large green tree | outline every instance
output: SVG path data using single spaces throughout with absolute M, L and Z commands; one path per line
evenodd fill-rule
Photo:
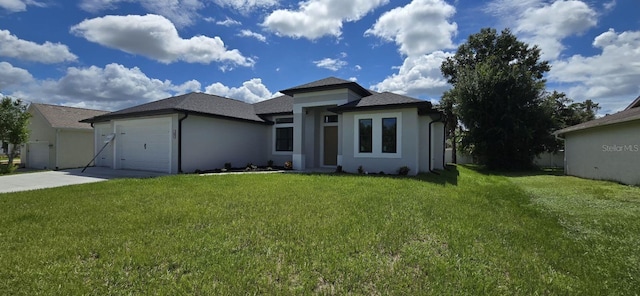
M 15 158 L 17 151 L 15 147 L 27 141 L 29 133 L 28 126 L 30 115 L 27 111 L 27 105 L 23 103 L 20 99 L 13 100 L 9 97 L 4 97 L 0 102 L 0 140 L 6 141 L 14 146 L 14 149 L 8 154 L 8 166 L 13 167 L 13 159 Z
M 545 97 L 547 108 L 549 108 L 552 115 L 553 125 L 553 130 L 558 130 L 592 120 L 596 118 L 596 113 L 600 108 L 599 104 L 594 102 L 591 100 L 586 100 L 583 102 L 575 102 L 571 99 L 561 92 L 554 91 L 545 95 Z M 557 139 L 554 135 L 549 135 L 547 142 L 545 144 L 545 150 L 549 152 L 555 152 L 564 147 L 564 141 Z
M 544 92 L 545 86 L 544 73 L 550 69 L 547 61 L 540 61 L 540 50 L 520 41 L 508 30 L 504 30 L 498 35 L 495 29 L 485 28 L 478 33 L 470 36 L 465 44 L 460 45 L 455 55 L 446 59 L 441 66 L 441 72 L 454 87 L 445 95 L 453 98 L 453 109 L 466 130 L 462 142 L 478 161 L 494 169 L 516 169 L 529 167 L 537 154 L 545 150 L 545 140 L 554 128 L 550 109 L 546 107 Z

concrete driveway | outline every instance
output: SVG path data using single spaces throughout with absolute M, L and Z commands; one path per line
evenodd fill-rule
M 0 193 L 15 192 L 80 184 L 104 181 L 117 178 L 146 178 L 162 176 L 168 174 L 153 172 L 125 170 L 114 170 L 109 168 L 95 167 L 88 167 L 83 174 L 82 168 L 56 171 L 48 171 L 25 173 L 10 175 L 0 176 Z

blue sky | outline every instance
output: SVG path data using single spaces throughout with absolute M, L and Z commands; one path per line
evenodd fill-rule
M 0 93 L 29 101 L 108 110 L 115 110 L 192 91 L 199 91 L 251 102 L 267 99 L 277 95 L 279 90 L 331 76 L 353 80 L 365 87 L 380 91 L 390 91 L 437 102 L 444 91 L 450 88 L 439 72 L 440 63 L 471 35 L 484 27 L 509 28 L 523 41 L 539 46 L 553 67 L 547 76 L 547 89 L 565 92 L 576 101 L 591 99 L 601 104 L 600 115 L 621 110 L 640 94 L 640 0 L 570 1 L 516 0 L 471 1 L 417 0 L 317 0 L 295 1 L 271 0 L 90 0 L 72 1 L 50 0 L 0 0 Z

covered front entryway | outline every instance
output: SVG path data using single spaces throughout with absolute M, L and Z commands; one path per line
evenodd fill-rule
M 151 171 L 171 173 L 171 124 L 172 122 L 170 118 L 154 118 L 150 119 L 133 120 L 116 123 L 116 151 L 115 156 L 118 169 L 126 169 Z
M 334 168 L 340 164 L 341 156 L 340 141 L 340 116 L 327 110 L 330 106 L 320 106 L 304 107 L 300 115 L 294 113 L 294 126 L 293 130 L 294 134 L 294 150 L 293 159 L 294 169 L 299 170 L 309 170 L 317 168 Z M 296 151 L 305 152 L 297 156 Z

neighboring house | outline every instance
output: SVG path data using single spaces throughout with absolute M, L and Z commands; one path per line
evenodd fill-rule
M 625 184 L 640 185 L 640 137 L 640 96 L 623 111 L 563 129 L 554 133 L 565 140 L 565 174 L 586 178 L 617 181 Z
M 361 166 L 367 172 L 395 173 L 401 166 L 408 166 L 412 174 L 444 168 L 444 126 L 441 113 L 434 109 L 429 102 L 387 92 L 379 93 L 366 89 L 354 82 L 331 77 L 281 91 L 284 95 L 254 104 L 202 93 L 191 93 L 148 103 L 84 120 L 94 125 L 96 143 L 100 145 L 109 134 L 115 133 L 115 137 L 96 161 L 96 165 L 120 169 L 146 170 L 173 173 L 222 168 L 226 162 L 237 168 L 248 164 L 265 165 L 270 160 L 281 166 L 287 161 L 292 161 L 295 170 L 309 170 L 342 166 L 345 171 L 355 172 Z
M 29 121 L 28 127 L 30 131 L 29 138 L 22 151 L 21 160 L 27 168 L 46 169 L 61 169 L 81 167 L 87 164 L 94 157 L 94 135 L 92 127 L 89 123 L 81 123 L 80 120 L 108 113 L 102 111 L 53 105 L 33 103 L 26 109 L 32 116 Z

